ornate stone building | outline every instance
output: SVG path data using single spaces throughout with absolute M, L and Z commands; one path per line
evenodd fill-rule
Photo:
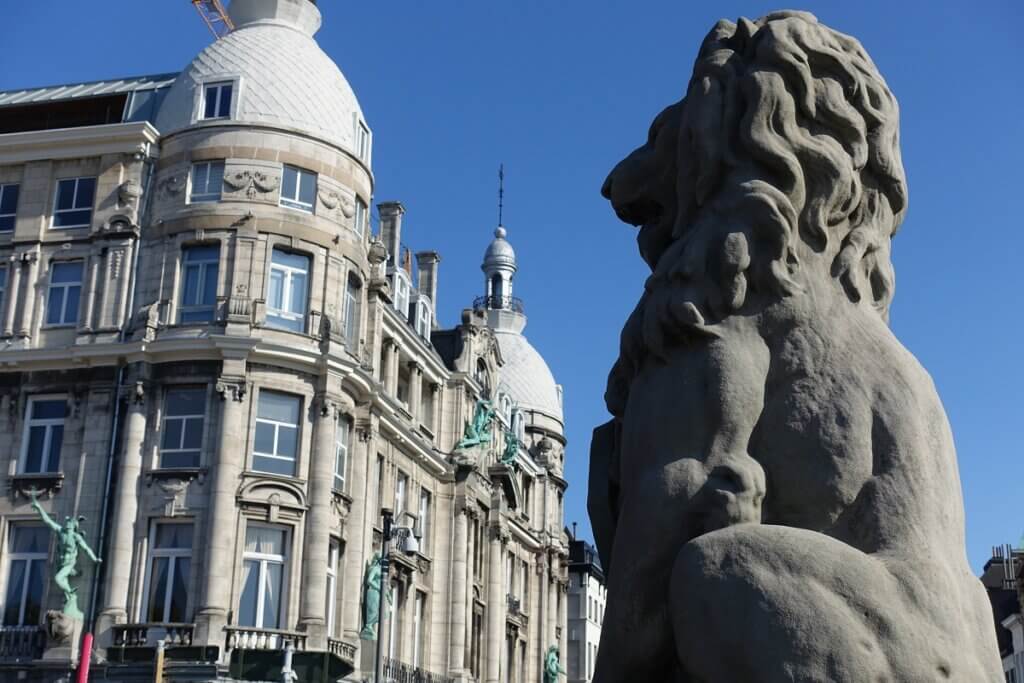
M 484 255 L 485 292 L 451 329 L 437 328 L 438 253 L 406 249 L 401 203 L 378 203 L 379 231 L 372 230 L 372 133 L 344 76 L 314 40 L 322 15 L 311 0 L 234 0 L 229 10 L 235 29 L 206 48 L 179 74 L 0 93 L 0 440 L 9 489 L 0 503 L 0 680 L 63 680 L 79 659 L 81 625 L 58 616 L 64 597 L 50 576 L 59 548 L 31 506 L 32 492 L 54 520 L 83 516 L 81 536 L 103 556 L 100 566 L 79 558 L 77 597 L 96 643 L 91 662 L 96 680 L 150 681 L 160 641 L 166 680 L 279 680 L 287 651 L 299 680 L 363 680 L 373 674 L 375 640 L 362 640 L 364 575 L 382 541 L 381 508 L 421 537 L 417 552 L 392 552 L 391 608 L 380 628 L 387 680 L 540 681 L 543 651 L 565 641 L 568 544 L 563 525 L 565 443 L 561 391 L 544 361 L 522 334 L 527 319 L 511 288 L 518 264 L 501 227 Z M 476 447 L 455 448 L 489 405 L 494 417 Z

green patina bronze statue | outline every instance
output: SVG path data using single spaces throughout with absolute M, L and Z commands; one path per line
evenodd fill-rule
M 567 673 L 565 669 L 560 665 L 560 654 L 557 646 L 553 645 L 547 650 L 544 661 L 544 683 L 557 683 L 559 675 Z
M 53 579 L 64 594 L 63 614 L 74 619 L 83 620 L 84 616 L 78 605 L 77 589 L 71 585 L 70 579 L 80 574 L 76 567 L 79 549 L 80 547 L 93 562 L 98 563 L 102 561 L 89 546 L 80 532 L 80 523 L 85 517 L 66 517 L 63 527 L 52 519 L 38 503 L 38 492 L 34 489 L 30 491 L 31 505 L 44 522 L 58 537 L 57 570 Z
M 455 451 L 465 450 L 490 441 L 491 435 L 491 426 L 496 413 L 492 403 L 485 399 L 479 399 L 476 404 L 473 419 L 466 422 L 463 437 L 455 447 Z
M 379 553 L 375 553 L 372 559 L 367 565 L 364 577 L 364 590 L 363 601 L 364 625 L 360 633 L 360 637 L 365 640 L 374 640 L 377 636 L 377 629 L 380 619 L 380 600 L 383 580 L 382 563 L 382 558 Z M 393 598 L 390 589 L 384 596 L 390 605 Z
M 506 466 L 513 466 L 520 447 L 520 441 L 514 432 L 510 429 L 504 430 L 505 442 L 505 447 L 499 462 Z

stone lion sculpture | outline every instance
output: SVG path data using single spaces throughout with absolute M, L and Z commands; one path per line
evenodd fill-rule
M 594 431 L 588 507 L 609 582 L 609 598 L 594 683 L 653 681 L 727 683 L 754 681 L 1003 681 L 989 604 L 965 557 L 962 499 L 951 431 L 930 377 L 889 330 L 886 316 L 895 285 L 889 244 L 908 206 L 895 99 L 861 44 L 801 12 L 776 12 L 756 21 L 718 22 L 702 44 L 685 97 L 655 118 L 647 142 L 615 166 L 602 189 L 621 219 L 639 227 L 638 248 L 652 270 L 639 303 L 622 330 L 620 356 L 609 377 L 606 401 L 614 420 Z

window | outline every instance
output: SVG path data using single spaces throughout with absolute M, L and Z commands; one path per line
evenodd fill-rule
M 327 631 L 328 637 L 335 637 L 335 633 L 337 598 L 337 583 L 340 549 L 339 542 L 333 538 L 330 540 L 327 571 L 327 604 L 326 608 L 327 622 Z
M 361 313 L 361 283 L 358 278 L 350 274 L 347 281 L 345 305 L 345 338 L 349 351 L 355 355 L 358 354 L 358 348 Z
M 229 118 L 231 114 L 231 108 L 233 92 L 233 84 L 230 82 L 221 82 L 215 83 L 207 84 L 204 89 L 203 119 Z
M 67 405 L 65 397 L 45 396 L 37 396 L 29 399 L 23 437 L 21 473 L 34 473 L 58 472 L 59 468 L 65 418 L 67 414 Z
M 68 261 L 51 263 L 50 278 L 47 296 L 46 325 L 53 326 L 76 325 L 78 321 L 83 269 L 83 261 Z
M 64 228 L 87 227 L 91 224 L 93 203 L 95 194 L 96 180 L 93 176 L 58 180 L 56 198 L 52 224 L 52 228 Z
M 370 144 L 370 133 L 366 125 L 362 121 L 356 120 L 356 132 L 357 154 L 359 158 L 366 162 L 369 162 Z
M 354 229 L 357 234 L 363 235 L 367 224 L 368 208 L 367 206 L 360 197 L 356 196 L 355 200 Z
M 425 489 L 421 489 L 419 504 L 419 517 L 418 521 L 419 527 L 419 532 L 421 536 L 420 551 L 423 555 L 429 555 L 431 518 L 430 520 L 431 502 L 431 493 Z
M 412 664 L 413 668 L 419 668 L 422 663 L 421 658 L 424 650 L 425 624 L 426 594 L 420 591 L 416 591 L 415 595 L 413 619 L 413 651 Z
M 147 606 L 143 621 L 154 623 L 184 623 L 188 621 L 188 603 L 190 568 L 193 536 L 193 524 L 173 523 L 155 525 L 151 541 L 149 572 L 147 579 Z
M 214 318 L 218 284 L 220 249 L 219 245 L 188 246 L 183 249 L 181 299 L 179 318 L 179 323 L 211 322 Z
M 395 287 L 394 306 L 403 319 L 407 319 L 410 300 L 410 284 L 406 278 L 403 271 L 396 271 L 395 276 Z
M 374 504 L 371 509 L 371 513 L 374 525 L 380 524 L 380 511 L 383 506 L 384 478 L 384 459 L 383 455 L 378 454 L 376 465 L 376 487 L 374 493 Z
M 253 470 L 290 476 L 295 476 L 298 445 L 298 428 L 301 399 L 297 396 L 265 390 L 260 390 L 259 397 L 255 433 Z
M 201 387 L 169 389 L 165 394 L 163 425 L 160 454 L 160 468 L 199 467 L 206 408 L 206 389 Z
M 522 611 L 526 612 L 529 608 L 530 594 L 530 575 L 528 562 L 526 560 L 522 560 L 521 564 L 522 574 L 521 594 L 522 602 Z
M 396 484 L 394 510 L 394 518 L 399 526 L 403 526 L 403 516 L 406 511 L 406 497 L 408 486 L 408 476 L 399 470 L 396 480 Z
M 9 232 L 14 230 L 20 187 L 18 184 L 8 184 L 6 185 L 0 185 L 0 232 Z
M 393 601 L 390 607 L 390 618 L 388 624 L 389 629 L 388 652 L 388 657 L 392 659 L 400 658 L 401 653 L 398 648 L 400 647 L 399 638 L 403 631 L 401 627 L 402 608 L 404 596 L 403 588 L 403 584 L 397 580 L 392 582 L 392 591 Z
M 396 397 L 398 401 L 407 407 L 410 405 L 410 391 L 412 375 L 412 371 L 408 364 L 404 363 L 400 363 L 398 374 L 398 379 L 396 387 Z
M 0 311 L 4 311 L 4 302 L 6 297 L 7 279 L 8 269 L 6 265 L 0 265 Z M 18 302 L 12 302 L 8 305 L 16 306 Z
M 432 314 L 429 301 L 426 297 L 421 296 L 417 298 L 416 309 L 415 329 L 420 336 L 426 340 L 430 340 Z
M 49 574 L 48 569 L 48 556 L 50 530 L 40 524 L 11 525 L 9 537 L 6 596 L 3 621 L 4 626 L 34 626 L 42 623 L 44 591 Z
M 274 249 L 272 255 L 272 261 L 267 305 L 268 309 L 267 321 L 270 326 L 299 332 L 304 331 L 310 260 L 307 256 Z
M 280 205 L 310 213 L 313 213 L 317 181 L 317 175 L 312 172 L 292 166 L 284 165 L 281 187 Z
M 243 558 L 243 569 L 242 590 L 239 608 L 239 625 L 270 629 L 280 628 L 283 601 L 281 596 L 285 585 L 286 535 L 284 529 L 252 525 L 246 529 L 246 542 Z
M 345 481 L 352 426 L 349 418 L 342 418 L 337 430 L 335 467 L 334 476 L 334 489 L 341 492 L 345 492 Z
M 213 202 L 221 200 L 224 172 L 224 160 L 194 163 L 191 170 L 189 199 L 190 203 Z

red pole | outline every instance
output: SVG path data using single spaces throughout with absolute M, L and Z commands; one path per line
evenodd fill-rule
M 91 659 L 91 654 L 93 643 L 93 634 L 87 631 L 83 636 L 79 663 L 76 680 L 76 683 L 88 683 L 89 674 Z

